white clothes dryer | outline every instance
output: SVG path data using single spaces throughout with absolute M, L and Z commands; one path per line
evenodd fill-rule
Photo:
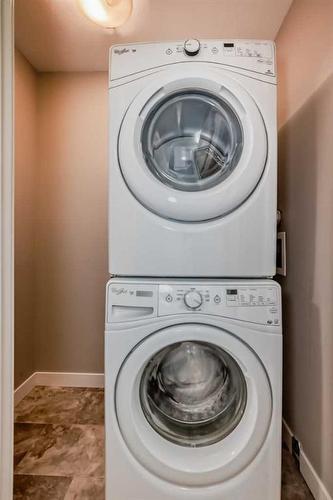
M 281 464 L 281 411 L 282 355 L 281 302 L 279 285 L 272 281 L 209 281 L 112 279 L 107 286 L 105 346 L 106 456 L 106 500 L 245 500 L 280 500 Z
M 276 145 L 276 76 L 274 43 L 269 41 L 219 40 L 194 41 L 114 46 L 110 52 L 110 116 L 109 139 L 110 148 L 109 205 L 109 270 L 112 275 L 127 276 L 205 277 L 267 277 L 275 275 L 276 219 L 276 173 L 277 168 Z

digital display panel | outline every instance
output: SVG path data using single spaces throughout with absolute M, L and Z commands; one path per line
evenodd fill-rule
M 224 43 L 224 47 L 227 48 L 233 48 L 234 47 L 234 43 Z
M 236 289 L 227 289 L 227 295 L 236 295 L 238 294 L 238 290 Z

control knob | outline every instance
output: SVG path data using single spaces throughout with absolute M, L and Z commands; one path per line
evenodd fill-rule
M 184 295 L 184 299 L 185 305 L 189 308 L 193 310 L 197 309 L 202 305 L 203 301 L 202 295 L 199 292 L 195 291 L 189 291 Z
M 186 55 L 190 56 L 194 56 L 198 54 L 201 48 L 200 43 L 197 39 L 190 39 L 185 41 L 184 48 Z

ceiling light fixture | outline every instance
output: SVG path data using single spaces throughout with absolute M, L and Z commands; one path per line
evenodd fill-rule
M 132 0 L 77 0 L 80 7 L 85 16 L 95 23 L 106 28 L 114 28 L 119 27 L 125 23 L 130 16 L 132 11 Z

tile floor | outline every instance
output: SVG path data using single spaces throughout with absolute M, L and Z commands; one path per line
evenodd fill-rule
M 15 410 L 14 500 L 104 500 L 104 418 L 103 389 L 49 387 L 37 386 L 17 406 Z M 282 500 L 309 500 L 313 498 L 297 469 L 295 462 L 286 449 L 283 449 Z

